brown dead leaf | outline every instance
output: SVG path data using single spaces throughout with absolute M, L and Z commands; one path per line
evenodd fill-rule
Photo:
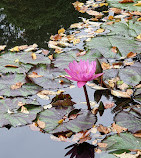
M 33 60 L 36 60 L 37 58 L 36 54 L 34 53 L 31 54 Z
M 141 21 L 141 17 L 137 19 L 137 21 Z
M 114 18 L 111 14 L 109 17 L 108 15 L 108 20 L 112 20 Z
M 18 66 L 12 65 L 5 65 L 5 67 L 9 67 L 18 68 Z
M 51 60 L 53 60 L 53 54 L 51 55 L 50 55 L 47 57 Z
M 134 61 L 132 62 L 124 61 L 124 65 L 127 66 L 135 65 L 134 64 L 135 62 Z
M 101 65 L 103 70 L 106 70 L 111 68 L 110 64 L 108 63 L 102 62 L 102 64 Z
M 41 121 L 38 119 L 37 122 L 38 126 L 43 129 L 45 128 L 45 122 Z
M 77 1 L 73 3 L 72 3 L 75 9 L 79 11 L 80 11 L 80 10 L 84 4 L 85 3 L 82 3 L 78 1 Z
M 132 0 L 121 0 L 123 1 L 119 1 L 119 3 L 134 3 L 134 1 Z
M 40 131 L 40 128 L 38 128 L 36 123 L 34 121 L 33 123 L 29 125 L 30 129 L 33 131 Z
M 138 53 L 129 52 L 126 57 L 128 58 L 132 58 L 136 56 L 137 54 Z
M 0 51 L 4 50 L 6 46 L 7 45 L 0 45 Z
M 136 137 L 137 137 L 141 138 L 141 132 L 136 133 L 132 134 Z
M 110 11 L 112 11 L 116 14 L 119 14 L 123 11 L 121 9 L 117 8 L 110 8 Z
M 86 13 L 89 13 L 87 14 L 92 15 L 100 18 L 104 15 L 102 13 L 95 11 L 91 10 L 87 10 Z
M 43 77 L 43 75 L 39 75 L 37 74 L 39 73 L 33 72 L 27 76 L 31 78 L 36 78 Z
M 28 48 L 28 45 L 20 45 L 22 46 L 18 46 L 19 50 L 21 51 Z
M 81 51 L 76 54 L 77 57 L 82 56 L 84 56 L 86 53 L 86 51 Z
M 110 25 L 114 24 L 114 21 L 112 21 L 108 22 L 105 24 Z
M 97 143 L 99 147 L 104 148 L 106 148 L 108 144 L 104 143 Z
M 98 111 L 98 107 L 96 107 L 91 110 L 92 114 L 96 115 Z
M 12 86 L 10 88 L 13 90 L 21 88 L 24 83 L 19 82 L 14 85 L 10 85 Z
M 95 152 L 99 154 L 100 153 L 103 151 L 97 148 L 95 148 Z
M 53 36 L 53 35 L 49 38 L 54 41 L 54 40 L 57 41 L 62 39 L 62 35 L 61 37 L 60 34 L 56 34 L 56 35 Z M 59 31 L 59 30 L 58 29 L 58 31 Z M 60 32 L 61 32 L 61 31 L 60 30 Z
M 133 154 L 124 152 L 125 153 L 119 154 L 112 154 L 115 155 L 116 157 L 123 158 L 139 158 L 140 155 L 141 157 L 141 152 L 139 151 L 138 150 L 137 154 Z
M 113 132 L 117 131 L 115 132 L 120 133 L 128 130 L 127 129 L 127 128 L 122 127 L 114 123 L 112 124 Z
M 132 13 L 130 14 L 137 15 L 141 16 L 141 12 L 137 11 L 132 11 L 134 12 L 130 12 Z
M 113 46 L 111 49 L 111 50 L 113 53 L 117 53 L 118 52 L 117 47 Z
M 111 94 L 118 97 L 129 98 L 131 98 L 132 93 L 133 95 L 133 90 L 132 89 L 128 89 L 126 90 L 128 91 L 124 92 L 117 90 L 111 90 Z
M 21 107 L 21 112 L 25 114 L 29 114 L 29 112 L 26 107 L 22 106 Z
M 98 131 L 102 133 L 106 134 L 110 133 L 110 130 L 106 127 L 104 127 L 104 126 L 100 124 L 97 128 Z

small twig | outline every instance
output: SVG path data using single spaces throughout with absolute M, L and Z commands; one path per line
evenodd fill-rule
M 89 99 L 87 91 L 85 84 L 83 87 L 86 99 L 88 110 L 91 110 Z

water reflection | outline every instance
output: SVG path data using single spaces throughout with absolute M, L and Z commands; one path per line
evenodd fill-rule
M 0 8 L 5 8 L 0 10 L 0 38 L 1 44 L 5 44 L 11 47 L 15 45 L 28 44 L 38 43 L 39 47 L 43 47 L 45 48 L 47 47 L 47 43 L 51 34 L 56 34 L 58 29 L 63 26 L 66 29 L 73 23 L 78 21 L 79 19 L 78 18 L 81 14 L 75 10 L 72 4 L 75 0 L 46 0 L 38 1 L 32 0 L 28 1 L 24 0 L 20 1 L 12 0 L 1 0 L 0 3 Z M 80 1 L 84 1 L 86 0 L 82 0 Z
M 95 146 L 90 144 L 86 142 L 85 142 L 81 144 L 74 144 L 67 147 L 65 149 L 71 148 L 66 154 L 65 156 L 70 155 L 70 158 L 94 158 L 94 148 Z

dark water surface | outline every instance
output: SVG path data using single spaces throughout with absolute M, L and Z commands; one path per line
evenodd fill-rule
M 62 27 L 66 29 L 73 23 L 77 22 L 81 19 L 78 18 L 81 14 L 75 10 L 72 4 L 76 0 L 28 0 L 0 0 L 0 43 L 1 45 L 5 44 L 10 48 L 17 45 L 30 44 L 36 43 L 38 44 L 40 48 L 47 48 L 47 42 L 49 41 L 50 35 L 55 34 L 58 32 L 56 31 Z M 86 1 L 84 0 L 80 0 L 84 2 Z

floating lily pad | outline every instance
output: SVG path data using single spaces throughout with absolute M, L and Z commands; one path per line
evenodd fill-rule
M 141 43 L 137 41 L 135 41 L 131 39 L 125 38 L 127 37 L 117 36 L 101 36 L 103 37 L 98 37 L 94 38 L 89 42 L 86 43 L 86 48 L 89 49 L 94 49 L 100 52 L 98 53 L 101 54 L 106 58 L 118 58 L 126 56 L 129 52 L 140 52 L 141 50 Z M 112 47 L 116 47 L 118 51 L 117 53 L 112 52 Z
M 115 22 L 115 23 L 111 25 L 103 24 L 102 27 L 107 29 L 110 30 L 110 34 L 109 32 L 108 35 L 118 35 L 122 36 L 121 35 L 127 38 L 133 39 L 135 38 L 140 34 L 141 30 L 140 27 L 141 29 L 141 23 L 136 21 L 137 22 L 133 22 L 132 20 L 129 20 L 129 22 L 121 21 L 119 22 Z
M 107 2 L 108 2 L 110 6 L 114 7 L 128 10 L 133 11 L 141 11 L 141 7 L 139 6 L 133 6 L 140 0 L 134 0 L 134 3 L 120 3 L 118 2 L 123 0 L 113 0 L 115 1 L 111 0 L 107 0 Z
M 14 72 L 19 73 L 24 73 L 28 72 L 31 68 L 32 66 L 33 68 L 33 65 L 20 63 L 17 63 L 7 60 L 3 61 L 0 62 L 1 63 L 0 68 L 0 72 L 3 73 L 16 73 Z
M 89 50 L 85 55 L 81 56 L 77 56 L 75 55 L 79 52 L 77 51 L 71 51 L 66 53 L 58 54 L 60 55 L 55 55 L 56 60 L 54 62 L 55 66 L 56 66 L 62 69 L 66 68 L 70 62 L 73 62 L 73 60 L 80 61 L 81 59 L 84 60 L 94 61 L 96 58 L 99 58 L 103 56 L 99 53 L 100 52 L 94 49 L 91 50 Z
M 8 75 L 1 76 L 0 79 L 0 95 L 7 96 L 24 96 L 33 95 L 35 94 L 42 89 L 41 87 L 36 85 L 32 83 L 27 83 L 25 79 L 25 75 L 23 74 L 6 74 Z
M 124 68 L 120 69 L 109 69 L 104 71 L 103 77 L 104 81 L 107 81 L 113 78 L 117 77 L 121 78 L 119 79 L 121 80 L 128 85 L 133 86 L 137 85 L 140 81 L 140 76 L 141 64 L 138 62 L 137 61 L 134 65 L 128 66 Z
M 137 88 L 134 94 L 134 96 L 135 100 L 136 100 L 140 102 L 141 102 L 141 88 L 138 89 Z
M 3 127 L 9 125 L 14 127 L 26 125 L 32 123 L 32 121 L 36 119 L 37 112 L 38 114 L 42 109 L 39 105 L 39 103 L 35 101 L 29 99 L 19 98 L 15 98 L 13 99 L 6 99 L 0 100 L 0 127 Z M 26 108 L 26 111 L 21 111 L 21 107 L 20 106 L 22 103 L 25 108 Z
M 128 128 L 128 131 L 131 131 L 132 133 L 136 133 L 136 132 L 141 130 L 141 107 L 138 108 L 137 107 L 134 111 L 134 109 L 128 112 L 126 111 L 119 112 L 115 117 L 115 119 L 114 119 L 117 124 L 123 127 Z
M 116 134 L 112 136 L 107 137 L 106 139 L 102 141 L 102 143 L 106 143 L 107 145 L 106 150 L 112 152 L 116 153 L 117 152 L 121 151 L 123 152 L 133 150 L 141 149 L 141 139 L 139 138 L 134 137 L 132 134 L 128 133 L 120 133 L 120 135 L 116 135 Z
M 3 62 L 9 63 L 11 62 L 13 63 L 18 62 L 16 63 L 21 62 L 27 64 L 31 64 L 35 65 L 40 63 L 45 64 L 49 64 L 50 62 L 49 58 L 41 54 L 33 53 L 36 55 L 36 59 L 35 56 L 34 58 L 32 52 L 22 52 L 20 53 L 8 53 L 1 55 L 0 62 L 0 63 Z
M 28 74 L 29 78 L 38 85 L 44 88 L 45 89 L 49 89 L 47 88 L 53 89 L 65 87 L 69 85 L 70 85 L 71 82 L 68 79 L 59 77 L 61 75 L 63 75 L 63 71 L 62 71 L 58 68 L 52 68 L 46 65 L 40 65 L 30 71 Z M 36 77 L 32 76 L 33 73 L 35 73 L 40 76 L 37 77 L 36 75 Z M 61 85 L 60 80 L 64 81 L 63 82 Z
M 48 133 L 56 133 L 70 131 L 70 130 L 74 132 L 84 131 L 92 127 L 96 121 L 96 116 L 91 113 L 91 112 L 84 110 L 79 111 L 77 117 L 72 120 L 63 121 L 60 125 L 59 122 L 63 117 L 64 116 L 70 113 L 72 109 L 70 106 L 67 110 L 65 109 L 58 109 L 52 108 L 48 110 L 46 110 L 40 113 L 39 118 L 39 120 L 45 123 L 45 128 L 42 130 L 44 130 Z

